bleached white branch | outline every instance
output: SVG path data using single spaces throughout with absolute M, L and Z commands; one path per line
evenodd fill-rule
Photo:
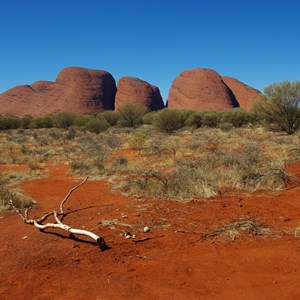
M 62 201 L 60 205 L 60 213 L 64 214 L 63 206 L 64 204 L 70 196 L 72 193 L 74 191 L 80 187 L 82 185 L 88 180 L 88 177 L 86 177 L 85 180 L 84 179 L 81 183 L 74 187 L 70 189 L 70 190 L 63 200 Z
M 26 224 L 31 224 L 40 229 L 40 230 L 44 230 L 48 228 L 58 228 L 66 231 L 71 234 L 75 234 L 84 235 L 89 237 L 94 240 L 95 240 L 101 251 L 105 251 L 105 250 L 109 249 L 103 238 L 92 232 L 85 230 L 73 228 L 68 225 L 63 223 L 59 217 L 59 215 L 65 216 L 63 206 L 69 197 L 70 197 L 71 193 L 85 183 L 89 179 L 87 178 L 82 182 L 76 186 L 71 189 L 63 200 L 60 205 L 60 214 L 55 210 L 48 212 L 39 219 L 29 219 L 28 214 L 29 210 L 33 207 L 26 209 L 23 215 L 20 209 L 15 206 L 12 200 L 8 200 L 10 204 L 15 211 Z M 50 215 L 54 215 L 55 223 L 50 223 L 42 224 Z

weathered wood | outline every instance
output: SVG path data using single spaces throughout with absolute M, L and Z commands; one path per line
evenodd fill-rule
M 84 235 L 89 237 L 95 241 L 102 252 L 109 249 L 104 239 L 96 234 L 92 232 L 85 230 L 73 228 L 68 225 L 63 223 L 59 217 L 60 216 L 65 216 L 63 206 L 70 196 L 74 190 L 78 189 L 82 185 L 88 180 L 88 176 L 86 179 L 76 186 L 71 189 L 62 201 L 60 205 L 60 211 L 59 213 L 55 210 L 46 213 L 39 219 L 29 219 L 28 214 L 29 210 L 33 207 L 26 209 L 23 215 L 20 209 L 15 206 L 12 200 L 8 200 L 10 204 L 15 211 L 25 223 L 33 225 L 38 228 L 42 231 L 48 228 L 58 228 L 67 231 L 71 236 L 75 234 Z M 43 224 L 43 223 L 50 215 L 54 215 L 55 223 L 49 223 Z

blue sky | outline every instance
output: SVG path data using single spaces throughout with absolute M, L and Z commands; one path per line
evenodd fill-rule
M 0 0 L 0 93 L 17 85 L 30 84 L 38 80 L 54 80 L 61 69 L 70 66 L 76 66 L 109 71 L 117 81 L 121 76 L 132 76 L 141 78 L 159 87 L 165 101 L 172 82 L 181 71 L 200 67 L 213 69 L 222 75 L 234 77 L 260 90 L 269 84 L 284 80 L 300 80 L 300 0 L 159 0 L 4 0 Z

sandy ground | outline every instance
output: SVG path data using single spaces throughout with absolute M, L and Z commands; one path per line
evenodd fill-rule
M 282 235 L 277 232 L 291 231 L 300 226 L 300 188 L 296 187 L 280 192 L 250 194 L 238 192 L 227 192 L 221 196 L 208 201 L 194 201 L 183 203 L 172 201 L 144 200 L 125 197 L 119 194 L 113 194 L 105 181 L 89 181 L 74 192 L 66 204 L 67 212 L 64 222 L 75 227 L 90 230 L 104 237 L 111 249 L 103 252 L 86 237 L 85 242 L 72 239 L 63 231 L 49 230 L 43 233 L 33 226 L 25 225 L 14 212 L 0 214 L 0 299 L 198 299 L 300 299 L 300 238 L 290 235 Z M 20 187 L 38 201 L 38 207 L 32 211 L 30 216 L 40 216 L 45 212 L 58 208 L 61 201 L 68 191 L 80 181 L 67 173 L 67 165 L 48 166 L 45 170 L 49 177 L 23 182 Z M 225 225 L 242 216 L 249 216 L 261 221 L 272 230 L 272 234 L 265 236 L 244 234 L 238 235 L 234 241 L 216 237 L 201 239 L 201 233 L 215 230 L 216 226 Z M 289 167 L 296 180 L 300 181 L 300 162 Z M 136 239 L 125 239 L 122 235 L 127 231 L 136 234 Z M 148 233 L 143 233 L 144 226 L 149 226 L 152 230 Z

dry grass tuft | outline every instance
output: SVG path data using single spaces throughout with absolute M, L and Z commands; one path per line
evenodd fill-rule
M 242 216 L 231 223 L 226 225 L 217 227 L 216 230 L 210 231 L 212 232 L 204 233 L 202 234 L 202 238 L 209 238 L 213 237 L 219 239 L 230 239 L 228 240 L 233 241 L 235 240 L 237 235 L 238 235 L 242 232 L 244 232 L 251 235 L 267 235 L 271 233 L 271 230 L 260 222 L 254 218 Z
M 10 209 L 9 201 L 11 200 L 13 202 L 16 207 L 21 209 L 30 207 L 36 203 L 30 196 L 24 194 L 21 190 L 13 188 L 9 188 L 2 186 L 0 186 L 0 211 L 2 211 Z

